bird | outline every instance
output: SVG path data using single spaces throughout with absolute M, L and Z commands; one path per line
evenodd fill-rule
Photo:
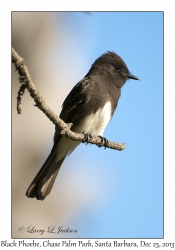
M 66 123 L 73 123 L 71 130 L 74 132 L 83 133 L 88 140 L 87 135 L 98 136 L 106 140 L 103 136 L 104 130 L 111 119 L 117 106 L 121 93 L 121 88 L 128 79 L 139 80 L 139 78 L 131 74 L 127 66 L 120 56 L 112 51 L 107 51 L 95 60 L 87 74 L 75 85 L 66 98 L 63 103 L 61 112 L 59 117 Z M 30 198 L 35 198 L 42 201 L 49 195 L 62 164 L 66 157 L 71 154 L 80 143 L 79 141 L 74 141 L 60 134 L 60 132 L 57 127 L 55 130 L 53 146 L 49 155 L 45 162 L 29 186 L 26 192 L 26 196 Z

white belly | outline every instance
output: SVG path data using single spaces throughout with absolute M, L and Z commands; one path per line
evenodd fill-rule
M 107 102 L 103 108 L 98 110 L 95 114 L 92 114 L 90 115 L 80 122 L 80 123 L 74 131 L 76 132 L 83 133 L 88 133 L 92 135 L 99 135 L 103 136 L 103 133 L 105 128 L 109 122 L 111 118 L 111 103 L 109 102 Z M 58 161 L 64 157 L 64 156 L 69 154 L 73 152 L 73 150 L 81 143 L 78 141 L 73 141 L 65 137 L 62 137 L 59 142 L 58 144 L 56 156 L 56 161 Z
M 92 114 L 85 118 L 79 125 L 76 129 L 77 132 L 84 133 L 88 133 L 92 135 L 99 135 L 103 136 L 103 133 L 105 128 L 109 122 L 111 118 L 111 103 L 109 102 L 107 102 L 104 107 L 100 109 L 94 114 Z

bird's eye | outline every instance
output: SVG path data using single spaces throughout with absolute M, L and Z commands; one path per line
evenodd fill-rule
M 117 66 L 114 68 L 118 71 L 120 71 L 120 67 Z

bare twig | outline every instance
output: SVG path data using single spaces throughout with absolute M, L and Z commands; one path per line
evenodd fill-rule
M 30 95 L 34 100 L 38 108 L 43 111 L 46 116 L 57 126 L 60 131 L 61 134 L 72 140 L 84 142 L 85 136 L 85 135 L 80 133 L 76 133 L 70 130 L 70 128 L 72 124 L 67 124 L 61 119 L 48 107 L 43 98 L 33 83 L 25 63 L 23 59 L 18 55 L 16 51 L 12 48 L 12 60 L 19 75 L 19 80 L 22 85 L 21 86 L 18 92 L 17 101 L 17 109 L 19 114 L 23 113 L 22 112 L 21 105 L 22 96 L 26 90 L 24 89 L 28 89 Z M 107 145 L 105 141 L 98 137 L 93 137 L 89 136 L 88 139 L 88 143 L 95 144 L 100 147 L 102 147 L 109 148 L 117 150 L 122 150 L 125 148 L 125 144 L 121 144 L 109 141 L 108 141 Z
M 18 114 L 21 114 L 22 112 L 21 106 L 22 96 L 24 94 L 26 87 L 27 89 L 26 84 L 22 84 L 19 89 L 17 99 L 17 108 Z

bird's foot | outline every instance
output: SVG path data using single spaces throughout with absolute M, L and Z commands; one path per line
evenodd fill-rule
M 109 141 L 104 137 L 99 135 L 98 137 L 100 138 L 102 143 L 104 143 L 104 149 L 106 149 L 107 145 L 108 147 Z
M 81 142 L 88 144 L 89 142 L 90 137 L 92 140 L 93 138 L 93 136 L 91 134 L 85 133 L 84 134 L 84 140 Z

